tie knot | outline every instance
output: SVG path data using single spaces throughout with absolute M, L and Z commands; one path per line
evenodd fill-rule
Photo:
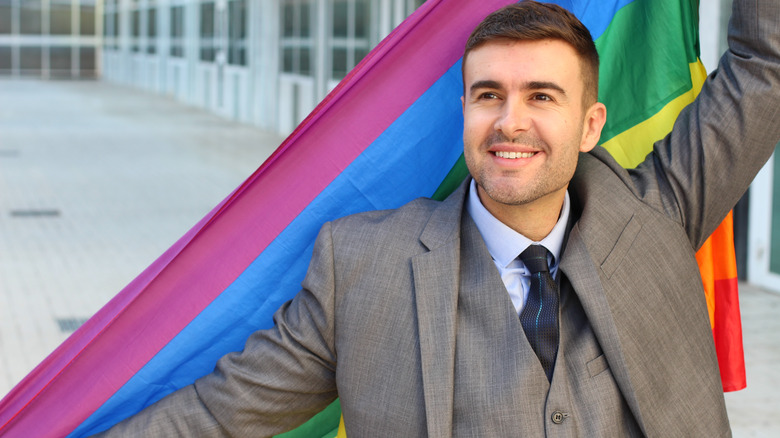
M 544 246 L 538 245 L 530 245 L 527 249 L 522 252 L 519 257 L 523 262 L 528 270 L 533 274 L 540 272 L 549 272 L 548 259 L 548 251 Z

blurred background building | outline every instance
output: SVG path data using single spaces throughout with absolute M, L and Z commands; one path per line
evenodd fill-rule
M 256 1 L 243 0 L 105 0 L 102 9 L 103 25 L 102 76 L 107 80 L 134 85 L 147 90 L 174 95 L 177 99 L 220 114 L 231 119 L 281 133 L 289 133 L 342 78 L 378 43 L 397 25 L 421 4 L 423 0 L 331 0 L 327 1 L 299 0 Z
M 66 77 L 77 78 L 93 78 L 97 76 L 98 68 L 98 54 L 101 42 L 99 29 L 102 21 L 98 13 L 100 0 L 0 0 L 0 76 L 34 76 L 48 78 Z
M 0 0 L 0 77 L 97 78 L 167 96 L 229 119 L 283 135 L 289 134 L 363 57 L 421 4 L 424 0 Z M 751 188 L 752 204 L 745 199 L 735 210 L 736 246 L 740 277 L 772 289 L 780 289 L 780 160 L 771 160 Z M 725 38 L 731 0 L 714 0 L 700 3 L 701 58 L 709 72 L 716 67 L 717 60 L 726 46 Z
M 99 76 L 106 80 L 172 96 L 182 101 L 236 120 L 281 133 L 289 133 L 340 80 L 380 41 L 424 0 L 274 0 L 0 0 L 0 75 L 21 76 L 88 78 Z

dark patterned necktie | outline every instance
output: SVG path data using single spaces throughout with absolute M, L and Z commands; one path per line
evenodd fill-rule
M 530 286 L 527 300 L 520 314 L 520 320 L 529 342 L 540 361 L 550 382 L 551 381 L 559 340 L 558 312 L 559 304 L 559 294 L 558 287 L 549 271 L 547 249 L 540 245 L 531 245 L 519 256 L 530 273 Z

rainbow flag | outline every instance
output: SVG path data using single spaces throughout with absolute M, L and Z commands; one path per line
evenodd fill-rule
M 314 239 L 323 222 L 356 212 L 397 207 L 419 196 L 445 197 L 466 175 L 462 159 L 462 133 L 460 57 L 469 32 L 485 15 L 510 1 L 429 0 L 375 48 L 309 116 L 260 168 L 66 341 L 0 402 L 0 437 L 80 437 L 99 432 L 212 370 L 221 355 L 240 349 L 251 332 L 272 326 L 272 313 L 298 291 L 311 254 Z M 602 55 L 602 98 L 611 113 L 603 137 L 605 146 L 626 166 L 634 165 L 667 130 L 682 105 L 692 99 L 704 76 L 697 62 L 696 1 L 681 0 L 556 1 L 573 12 L 590 28 Z M 733 329 L 720 327 L 722 322 L 739 323 L 733 316 L 736 287 L 732 248 L 725 270 L 708 255 L 700 257 L 708 275 L 716 341 L 737 342 Z M 284 436 L 345 436 L 339 428 L 340 409 L 337 401 L 310 421 Z M 738 366 L 723 388 L 738 388 L 742 349 L 739 344 L 739 361 L 720 355 L 722 369 Z M 711 252 L 722 254 L 717 242 Z
M 636 167 L 652 149 L 652 142 L 662 138 L 669 132 L 680 111 L 696 97 L 706 77 L 706 72 L 698 57 L 698 0 L 677 0 L 651 1 L 635 0 L 628 3 L 616 13 L 607 29 L 596 41 L 602 61 L 600 76 L 600 99 L 608 108 L 608 120 L 601 137 L 601 144 L 625 167 Z M 735 391 L 746 388 L 746 380 L 742 339 L 732 215 L 729 214 L 696 254 L 703 281 L 724 391 Z

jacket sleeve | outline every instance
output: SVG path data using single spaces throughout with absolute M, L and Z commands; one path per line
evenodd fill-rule
M 214 372 L 200 379 L 193 384 L 171 394 L 132 417 L 116 425 L 102 436 L 110 437 L 171 436 L 223 437 L 232 436 L 271 436 L 295 428 L 326 407 L 337 397 L 335 378 L 336 357 L 334 345 L 334 279 L 332 241 L 330 237 L 330 225 L 326 223 L 317 239 L 312 260 L 302 289 L 293 300 L 283 305 L 274 315 L 275 327 L 255 332 L 248 340 L 243 351 L 229 354 L 219 360 Z
M 684 226 L 694 248 L 698 249 L 736 203 L 771 154 L 780 137 L 780 4 L 774 1 L 762 0 L 735 0 L 728 35 L 729 49 L 723 56 L 716 71 L 708 77 L 697 99 L 682 111 L 669 135 L 655 144 L 653 153 L 630 174 L 645 201 L 663 211 Z

